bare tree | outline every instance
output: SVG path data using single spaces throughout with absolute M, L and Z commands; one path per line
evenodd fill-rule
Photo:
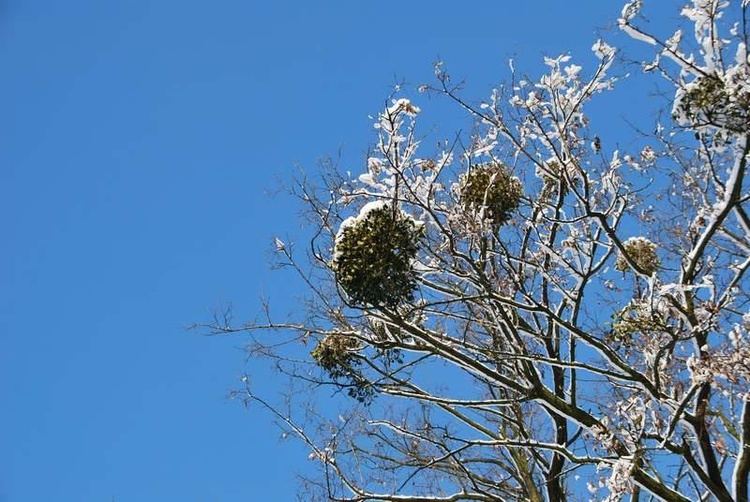
M 750 318 L 746 272 L 750 263 L 750 224 L 746 167 L 750 152 L 750 72 L 747 47 L 748 1 L 695 0 L 682 11 L 690 36 L 648 33 L 640 27 L 640 0 L 626 4 L 618 26 L 634 39 L 652 46 L 654 59 L 641 66 L 671 88 L 673 108 L 652 134 L 636 137 L 634 152 L 617 151 L 601 141 L 586 112 L 598 94 L 622 84 L 613 75 L 617 51 L 601 40 L 592 46 L 599 63 L 588 72 L 565 56 L 545 59 L 548 72 L 536 81 L 516 73 L 481 103 L 466 100 L 440 64 L 436 65 L 436 83 L 418 90 L 451 100 L 477 121 L 473 133 L 430 144 L 417 130 L 421 110 L 407 97 L 393 97 L 377 118 L 377 140 L 363 172 L 345 175 L 329 169 L 322 184 L 302 181 L 295 191 L 316 228 L 309 250 L 298 256 L 291 243 L 275 242 L 281 265 L 298 271 L 308 292 L 304 310 L 293 320 L 268 319 L 237 326 L 223 321 L 210 325 L 214 332 L 246 332 L 251 339 L 248 349 L 254 357 L 270 357 L 296 384 L 289 407 L 274 406 L 249 386 L 240 395 L 272 412 L 282 426 L 304 441 L 320 469 L 320 477 L 307 479 L 307 499 L 408 501 L 501 500 L 536 501 L 641 499 L 675 501 L 747 501 L 750 466 Z M 335 405 L 314 401 L 333 394 Z

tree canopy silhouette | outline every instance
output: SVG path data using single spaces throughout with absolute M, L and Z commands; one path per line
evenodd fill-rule
M 307 303 L 290 319 L 210 326 L 216 332 L 246 332 L 252 338 L 247 350 L 255 357 L 267 357 L 309 393 L 294 391 L 303 404 L 278 409 L 262 397 L 263 387 L 249 386 L 240 395 L 269 409 L 283 426 L 307 444 L 321 474 L 306 481 L 308 498 L 359 501 L 535 501 L 647 499 L 688 502 L 698 500 L 747 501 L 750 466 L 750 317 L 746 273 L 750 264 L 747 165 L 750 148 L 750 68 L 748 50 L 748 1 L 695 0 L 682 11 L 684 26 L 663 36 L 643 29 L 640 0 L 624 6 L 618 26 L 637 43 L 645 43 L 653 53 L 639 66 L 670 89 L 673 106 L 649 134 L 640 134 L 619 151 L 599 139 L 610 124 L 593 122 L 588 113 L 598 95 L 629 81 L 615 77 L 619 51 L 600 39 L 592 47 L 597 63 L 586 71 L 567 55 L 545 59 L 546 73 L 536 80 L 515 71 L 483 101 L 469 100 L 438 63 L 435 82 L 411 96 L 393 96 L 376 120 L 377 139 L 361 171 L 348 175 L 330 169 L 321 183 L 301 182 L 294 190 L 316 228 L 311 242 L 300 254 L 292 243 L 275 242 L 280 264 L 298 271 L 307 289 Z M 419 95 L 447 98 L 476 120 L 475 130 L 436 145 L 421 135 Z M 345 390 L 332 416 L 313 400 L 321 391 Z

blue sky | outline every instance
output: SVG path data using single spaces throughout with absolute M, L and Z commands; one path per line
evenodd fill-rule
M 268 195 L 291 178 L 295 165 L 314 175 L 317 159 L 343 151 L 342 167 L 356 171 L 373 136 L 370 115 L 379 111 L 395 82 L 405 81 L 407 89 L 430 80 L 433 60 L 443 59 L 455 77 L 466 77 L 469 96 L 480 100 L 507 72 L 507 58 L 515 57 L 519 69 L 538 72 L 541 56 L 569 52 L 583 62 L 593 62 L 588 49 L 598 36 L 619 38 L 607 29 L 621 10 L 618 2 L 541 0 L 533 2 L 400 2 L 302 1 L 72 0 L 67 2 L 4 0 L 0 4 L 0 223 L 5 245 L 0 246 L 0 501 L 199 501 L 294 500 L 296 473 L 307 468 L 306 452 L 281 437 L 267 415 L 224 398 L 246 368 L 241 350 L 242 338 L 212 338 L 185 331 L 186 324 L 207 320 L 214 308 L 232 301 L 238 318 L 253 318 L 261 294 L 271 296 L 280 312 L 294 308 L 294 287 L 266 267 L 273 235 L 296 236 L 302 232 L 292 198 Z M 261 368 L 257 377 L 273 396 L 277 380 Z M 418 96 L 413 100 L 424 109 L 443 106 Z M 448 133 L 462 125 L 438 124 Z M 659 0 L 661 10 L 678 4 Z

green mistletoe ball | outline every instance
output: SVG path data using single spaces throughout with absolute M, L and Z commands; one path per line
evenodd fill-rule
M 412 300 L 416 286 L 416 276 L 413 266 L 417 253 L 420 240 L 424 232 L 422 223 L 415 221 L 412 217 L 388 204 L 376 202 L 365 206 L 358 217 L 349 219 L 343 222 L 336 238 L 332 266 L 338 283 L 346 294 L 352 305 L 363 307 L 369 306 L 393 308 L 403 302 Z
M 647 239 L 640 237 L 635 237 L 627 240 L 623 245 L 624 249 L 631 261 L 647 275 L 652 275 L 659 267 L 660 261 L 656 253 L 656 245 Z M 626 271 L 631 268 L 624 255 L 621 252 L 617 257 L 615 264 L 615 269 L 622 271 Z
M 468 173 L 462 175 L 459 184 L 459 198 L 464 210 L 480 213 L 484 219 L 490 220 L 494 225 L 499 226 L 506 223 L 511 217 L 513 212 L 518 208 L 523 192 L 523 188 L 519 179 L 511 174 L 502 164 L 491 162 L 472 166 Z

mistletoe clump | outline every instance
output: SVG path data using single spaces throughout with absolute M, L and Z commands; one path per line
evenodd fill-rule
M 335 334 L 330 334 L 321 339 L 311 354 L 316 363 L 325 370 L 334 378 L 345 376 L 350 373 L 359 362 L 355 357 L 355 351 L 358 345 L 356 339 L 350 336 Z
M 459 184 L 459 196 L 463 208 L 468 211 L 474 211 L 480 214 L 482 218 L 490 221 L 497 227 L 507 222 L 518 207 L 523 193 L 523 188 L 519 179 L 511 174 L 502 164 L 492 162 L 473 166 L 467 174 L 462 175 Z
M 321 368 L 326 371 L 331 378 L 343 384 L 347 389 L 348 395 L 363 403 L 369 403 L 373 396 L 373 390 L 369 381 L 364 377 L 359 369 L 362 361 L 357 356 L 357 351 L 360 347 L 357 339 L 350 335 L 338 334 L 329 334 L 319 340 L 315 348 L 311 353 L 312 357 Z
M 703 75 L 686 85 L 678 95 L 675 104 L 674 113 L 677 119 L 683 124 L 704 125 L 712 125 L 718 127 L 723 127 L 735 131 L 745 131 L 750 120 L 750 92 L 748 88 L 747 76 L 744 71 L 734 71 L 721 78 L 714 74 Z
M 627 240 L 624 244 L 624 249 L 627 256 L 644 274 L 651 276 L 658 268 L 660 264 L 660 260 L 656 254 L 656 245 L 647 239 L 642 237 L 634 237 Z M 615 268 L 621 271 L 626 271 L 631 268 L 625 256 L 621 252 L 616 259 Z
M 416 274 L 412 266 L 417 254 L 419 242 L 424 232 L 422 223 L 416 221 L 410 216 L 386 203 L 375 202 L 365 206 L 357 218 L 349 218 L 343 222 L 336 238 L 332 267 L 336 275 L 336 280 L 348 297 L 350 303 L 356 306 L 371 306 L 393 308 L 405 301 L 411 301 L 416 287 Z
M 653 337 L 664 332 L 669 331 L 670 328 L 663 314 L 657 310 L 648 308 L 645 305 L 637 303 L 631 303 L 623 309 L 614 314 L 610 339 L 625 343 L 629 343 L 632 337 L 637 334 L 647 335 Z

